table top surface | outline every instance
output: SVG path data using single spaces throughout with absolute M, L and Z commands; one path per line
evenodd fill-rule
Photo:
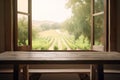
M 15 51 L 6 51 L 8 52 L 4 52 L 0 54 L 0 63 L 14 63 L 18 62 L 17 63 L 29 64 L 44 63 L 42 64 L 47 63 L 79 63 L 83 64 L 81 63 L 86 64 L 97 64 L 99 63 L 104 64 L 102 63 L 107 64 L 112 64 L 110 63 L 120 64 L 120 53 L 118 52 L 31 52 Z

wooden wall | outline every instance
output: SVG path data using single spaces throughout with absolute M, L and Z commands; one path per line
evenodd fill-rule
M 5 33 L 5 51 L 9 51 L 13 50 L 13 6 L 12 1 L 14 0 L 4 0 L 4 13 L 5 11 L 4 18 L 5 23 L 4 21 Z
M 5 50 L 4 45 L 5 47 L 4 43 L 5 41 L 4 34 L 5 36 L 4 31 L 4 0 L 0 0 L 0 52 L 2 52 Z
M 120 0 L 117 0 L 117 49 L 120 53 Z
M 109 29 L 110 33 L 110 35 L 109 33 L 110 37 L 110 41 L 109 39 L 110 43 L 110 49 L 109 47 L 110 51 L 119 51 L 120 53 L 120 0 L 108 0 L 111 2 L 110 7 L 111 5 L 110 10 L 111 8 L 109 18 L 110 19 L 109 23 L 110 31 Z
M 13 19 L 12 12 L 13 14 L 12 9 L 13 11 L 11 4 L 12 6 L 12 0 L 0 0 L 0 52 L 6 51 L 10 51 L 13 50 L 13 35 L 12 37 L 13 33 Z

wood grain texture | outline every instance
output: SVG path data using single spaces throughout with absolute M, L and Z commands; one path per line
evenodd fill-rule
M 4 0 L 0 0 L 0 12 L 1 10 L 0 15 L 0 52 L 6 51 L 5 50 L 5 39 L 4 34 L 5 36 L 4 31 Z
M 96 70 L 97 70 L 97 74 L 96 73 L 95 77 L 97 76 L 97 80 L 104 80 L 103 64 L 107 64 L 112 63 L 119 64 L 120 62 L 120 54 L 117 52 L 27 52 L 15 51 L 11 51 L 9 52 L 5 52 L 0 54 L 0 63 L 7 64 L 14 64 L 14 80 L 19 80 L 19 65 L 22 64 L 49 64 L 53 63 L 51 64 L 93 64 L 97 65 Z M 25 70 L 26 68 L 24 76 L 28 79 L 28 70 L 26 67 Z M 90 75 L 90 79 L 92 80 L 96 80 L 93 77 L 93 75 Z
M 9 52 L 5 52 L 1 54 L 0 55 L 0 61 L 3 65 L 4 63 L 7 64 L 5 63 L 17 64 L 15 63 L 20 64 L 50 64 L 48 63 L 52 64 L 50 63 L 60 64 L 60 63 L 64 64 L 68 63 L 66 64 L 73 64 L 71 63 L 78 64 L 119 64 L 120 62 L 120 54 L 117 52 L 29 52 L 13 51 L 13 52 L 11 51 Z

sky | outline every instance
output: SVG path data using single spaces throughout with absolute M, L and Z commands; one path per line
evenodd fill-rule
M 47 21 L 62 22 L 64 21 L 72 15 L 71 9 L 67 9 L 65 6 L 65 5 L 67 1 L 68 0 L 32 0 L 32 20 L 36 20 L 43 21 L 47 20 Z

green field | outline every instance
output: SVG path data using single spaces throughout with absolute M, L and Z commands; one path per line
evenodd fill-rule
M 38 36 L 34 39 L 32 41 L 32 49 L 35 50 L 78 50 L 85 49 L 89 49 L 90 46 L 88 41 L 86 38 L 85 40 L 83 36 L 79 36 L 81 37 L 77 40 L 75 40 L 73 35 L 71 35 L 66 31 L 62 31 L 59 29 L 50 29 L 48 30 L 42 31 L 38 33 Z

